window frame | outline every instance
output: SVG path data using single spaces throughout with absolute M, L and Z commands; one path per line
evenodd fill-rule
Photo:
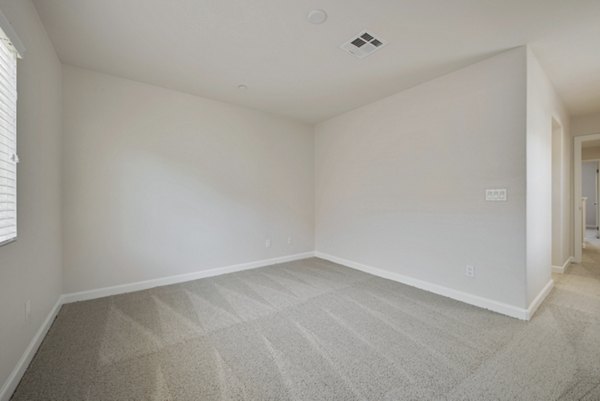
M 14 118 L 14 130 L 9 131 L 12 137 L 7 140 L 13 141 L 13 145 L 9 145 L 9 152 L 5 162 L 15 164 L 14 173 L 14 194 L 6 193 L 14 197 L 14 234 L 11 232 L 9 237 L 0 241 L 0 247 L 17 241 L 18 237 L 18 198 L 17 194 L 18 180 L 18 167 L 17 145 L 18 132 L 17 125 L 18 103 L 18 81 L 17 77 L 18 61 L 22 57 L 25 52 L 25 48 L 8 20 L 0 10 L 0 46 L 4 47 L 1 52 L 14 56 L 14 76 L 7 77 L 7 81 L 13 81 L 14 87 L 9 88 L 14 90 L 13 99 L 10 99 L 11 95 L 6 97 L 11 101 L 6 107 L 11 108 L 10 113 Z M 7 73 L 12 73 L 12 69 Z

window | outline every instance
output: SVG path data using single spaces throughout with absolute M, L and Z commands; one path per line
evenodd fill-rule
M 16 199 L 17 173 L 16 134 L 17 92 L 16 88 L 17 58 L 17 50 L 1 29 L 0 32 L 0 245 L 15 240 L 17 236 L 17 204 Z

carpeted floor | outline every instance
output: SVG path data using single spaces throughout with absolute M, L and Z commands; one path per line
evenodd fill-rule
M 587 249 L 583 265 L 573 265 L 568 274 L 555 276 L 557 286 L 531 322 L 523 322 L 317 259 L 311 259 L 64 306 L 14 395 L 14 400 L 158 400 L 258 400 L 375 400 L 379 401 L 432 400 L 600 400 L 600 251 Z

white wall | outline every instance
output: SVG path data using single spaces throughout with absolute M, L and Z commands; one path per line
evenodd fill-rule
M 582 159 L 583 161 L 588 160 L 600 160 L 600 147 L 590 147 L 588 148 L 582 148 Z
M 569 132 L 569 118 L 551 83 L 532 52 L 528 48 L 527 55 L 527 285 L 528 303 L 531 303 L 551 280 L 552 252 L 553 246 L 560 248 L 559 267 L 571 256 L 571 185 L 570 180 L 571 172 L 571 142 Z M 552 144 L 553 120 L 562 126 L 564 134 L 563 147 L 564 161 L 562 171 L 563 191 L 561 223 L 563 235 L 557 244 L 553 244 L 552 237 Z
M 572 117 L 571 122 L 571 131 L 573 136 L 596 134 L 600 133 L 600 113 L 596 113 L 585 115 Z
M 563 265 L 562 259 L 564 251 L 562 248 L 562 242 L 564 233 L 563 222 L 563 213 L 562 202 L 565 190 L 569 190 L 563 187 L 564 156 L 565 136 L 564 130 L 557 121 L 553 119 L 552 130 L 552 173 L 552 206 L 552 265 L 558 267 Z
M 316 248 L 320 252 L 522 308 L 527 307 L 525 275 L 526 101 L 526 50 L 520 47 L 321 123 L 316 126 Z M 485 202 L 484 197 L 485 188 L 508 188 L 508 202 Z M 476 266 L 476 279 L 465 277 L 465 265 Z
M 72 67 L 65 66 L 63 75 L 64 89 L 64 226 L 65 292 L 73 292 L 110 286 L 310 251 L 314 250 L 314 137 L 312 127 L 272 115 Z M 271 238 L 272 246 L 267 249 L 264 242 Z M 294 243 L 287 244 L 289 235 Z
M 60 203 L 61 72 L 61 66 L 33 5 L 29 0 L 0 0 L 0 9 L 10 22 L 26 48 L 25 58 L 18 62 L 18 151 L 21 161 L 18 167 L 18 240 L 0 248 L 0 388 L 5 381 L 62 292 L 62 283 Z M 32 301 L 32 313 L 29 321 L 25 320 L 25 303 L 28 299 Z

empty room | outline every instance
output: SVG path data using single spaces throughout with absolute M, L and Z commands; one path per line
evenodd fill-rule
M 0 401 L 315 401 L 600 401 L 600 224 L 598 162 L 600 155 L 600 0 L 0 0 Z

